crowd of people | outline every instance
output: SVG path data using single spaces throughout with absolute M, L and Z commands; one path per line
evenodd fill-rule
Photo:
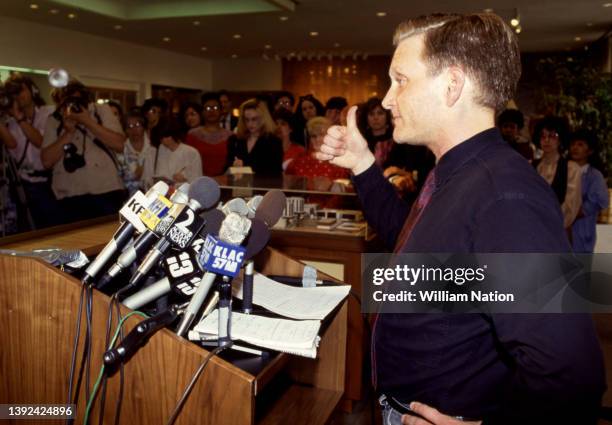
M 30 78 L 14 72 L 4 84 L 14 87 L 14 102 L 3 113 L 4 125 L 0 125 L 0 139 L 8 151 L 18 172 L 17 177 L 25 197 L 18 212 L 22 229 L 29 212 L 29 227 L 39 228 L 116 212 L 125 198 L 138 190 L 145 190 L 160 178 L 172 183 L 189 182 L 202 175 L 219 177 L 233 167 L 249 167 L 257 175 L 279 177 L 284 174 L 344 180 L 350 177 L 347 170 L 316 158 L 315 154 L 330 126 L 346 124 L 347 100 L 339 96 L 330 97 L 325 104 L 311 94 L 297 97 L 286 91 L 256 97 L 241 104 L 238 116 L 234 116 L 228 91 L 206 92 L 198 102 L 185 102 L 175 116 L 163 99 L 151 98 L 125 112 L 117 102 L 98 104 L 86 86 L 76 80 L 52 93 L 53 105 L 45 105 L 38 89 Z M 599 211 L 609 206 L 608 192 L 594 134 L 582 129 L 570 134 L 566 120 L 559 117 L 546 117 L 537 122 L 531 135 L 526 134 L 523 114 L 515 109 L 506 109 L 497 117 L 497 125 L 504 139 L 535 168 L 555 191 L 564 216 L 564 224 L 577 252 L 592 252 L 595 240 L 595 224 Z M 373 97 L 358 106 L 357 124 L 384 175 L 396 188 L 399 196 L 410 202 L 414 201 L 436 159 L 426 147 L 394 143 L 392 117 L 379 98 Z

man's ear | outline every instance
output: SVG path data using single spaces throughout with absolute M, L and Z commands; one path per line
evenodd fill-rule
M 447 81 L 446 96 L 446 104 L 449 108 L 455 105 L 455 104 L 460 98 L 464 90 L 466 82 L 466 76 L 464 71 L 460 67 L 456 66 L 450 66 L 446 72 L 447 76 L 446 81 Z

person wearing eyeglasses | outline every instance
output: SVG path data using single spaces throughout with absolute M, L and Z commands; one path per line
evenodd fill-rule
M 247 166 L 252 168 L 253 172 L 257 175 L 269 177 L 277 177 L 282 175 L 283 149 L 282 142 L 275 134 L 276 126 L 264 101 L 255 98 L 245 101 L 240 107 L 240 114 L 236 134 L 229 139 L 228 147 L 227 165 L 237 167 Z
M 203 122 L 201 126 L 191 129 L 188 133 L 185 139 L 186 144 L 195 148 L 199 153 L 201 158 L 203 175 L 210 176 L 217 176 L 223 174 L 226 169 L 226 160 L 228 152 L 228 139 L 234 134 L 227 129 L 220 126 L 222 108 L 219 93 L 205 93 L 202 97 L 202 116 Z
M 275 104 L 274 111 L 285 110 L 291 112 L 293 112 L 295 104 L 295 99 L 292 93 L 288 91 L 281 91 L 276 94 L 275 98 L 276 100 Z
M 146 127 L 146 119 L 140 108 L 137 107 L 130 110 L 126 118 L 126 126 L 125 130 L 128 137 L 125 143 L 123 153 L 118 155 L 118 160 L 120 165 L 119 171 L 130 197 L 138 190 L 143 189 L 142 177 L 145 159 L 151 147 L 150 141 L 145 131 Z
M 566 122 L 560 117 L 549 116 L 542 119 L 536 126 L 534 132 L 534 143 L 541 148 L 543 153 L 542 158 L 533 162 L 535 168 L 551 187 L 556 195 L 562 210 L 564 221 L 564 227 L 569 231 L 580 210 L 582 202 L 581 193 L 581 177 L 580 168 L 576 162 L 567 159 L 564 155 L 564 151 L 567 147 L 568 132 Z

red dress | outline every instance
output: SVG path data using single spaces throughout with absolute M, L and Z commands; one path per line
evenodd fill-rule
M 333 165 L 326 161 L 320 161 L 312 156 L 310 152 L 304 152 L 292 161 L 287 167 L 286 174 L 291 175 L 295 175 L 309 177 L 326 177 L 333 180 L 336 179 L 345 179 L 349 177 L 349 170 Z
M 227 141 L 233 133 L 225 129 L 221 129 L 217 132 L 213 133 L 208 133 L 199 128 L 193 130 L 188 133 L 185 142 L 188 145 L 193 147 L 199 151 L 201 159 L 203 176 L 216 176 L 221 175 L 225 172 L 227 160 L 228 145 Z

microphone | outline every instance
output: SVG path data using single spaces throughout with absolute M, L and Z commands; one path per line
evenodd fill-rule
M 207 296 L 209 291 L 217 276 L 221 275 L 227 278 L 236 276 L 245 257 L 246 249 L 240 245 L 250 230 L 251 221 L 235 213 L 231 213 L 222 221 L 218 239 L 209 234 L 204 243 L 200 257 L 200 264 L 206 271 L 186 310 L 177 330 L 177 335 L 182 336 L 188 330 Z
M 242 216 L 247 216 L 249 209 L 246 202 L 241 198 L 234 198 L 224 204 L 220 209 L 226 216 L 233 212 L 238 214 Z
M 175 204 L 160 225 L 171 223 L 163 235 L 146 256 L 130 280 L 128 287 L 133 287 L 139 284 L 153 267 L 159 263 L 169 249 L 173 245 L 179 249 L 184 249 L 191 244 L 204 225 L 203 219 L 196 215 L 197 210 L 211 208 L 219 200 L 220 192 L 218 184 L 212 179 L 208 177 L 200 177 L 193 182 L 189 189 L 189 200 L 187 204 Z M 165 220 L 169 216 L 170 220 Z
M 124 248 L 129 242 L 136 230 L 145 231 L 144 225 L 137 215 L 159 195 L 165 195 L 169 188 L 167 184 L 161 181 L 157 183 L 144 195 L 138 190 L 121 209 L 120 214 L 126 221 L 122 223 L 111 239 L 87 268 L 84 276 L 82 280 L 83 283 L 91 283 L 104 266 L 116 252 Z
M 258 208 L 263 198 L 263 196 L 261 195 L 257 195 L 253 197 L 247 202 L 248 212 L 247 216 L 248 218 L 252 218 L 255 216 L 255 212 Z
M 117 347 L 106 351 L 103 356 L 105 368 L 111 377 L 117 370 L 119 365 L 128 361 L 136 352 L 141 347 L 145 344 L 152 335 L 164 327 L 172 323 L 178 317 L 179 311 L 179 306 L 173 305 L 168 309 L 152 317 L 142 321 L 125 337 Z
M 278 190 L 271 190 L 264 195 L 255 212 L 255 217 L 258 218 L 264 222 L 271 228 L 276 224 L 281 217 L 286 204 L 286 197 L 282 191 Z
M 261 223 L 264 227 L 266 233 L 266 237 L 261 236 L 256 240 L 262 245 L 257 247 L 257 253 L 261 251 L 269 241 L 270 236 L 270 232 L 269 228 L 273 227 L 282 215 L 286 202 L 286 197 L 280 190 L 273 190 L 266 193 L 263 198 L 259 201 L 258 206 L 254 213 L 256 222 Z M 254 262 L 250 259 L 246 264 L 243 279 L 243 290 L 242 309 L 245 314 L 250 314 L 252 311 L 254 268 Z M 248 257 L 251 258 L 256 254 L 253 254 Z
M 172 204 L 182 203 L 186 203 L 189 199 L 187 195 L 189 188 L 189 184 L 185 183 L 178 188 L 172 195 L 169 201 L 163 197 L 159 197 L 154 201 L 154 205 L 149 207 L 140 214 L 141 220 L 147 225 L 147 229 L 131 244 L 127 246 L 119 256 L 116 261 L 101 278 L 96 287 L 102 289 L 124 270 L 136 261 L 140 260 L 150 249 L 154 243 L 158 240 L 160 231 L 156 230 L 160 221 L 167 215 Z
M 197 259 L 193 257 L 192 253 L 198 254 L 204 241 L 198 238 L 191 248 L 192 252 L 183 251 L 176 255 L 168 257 L 165 262 L 167 269 L 166 277 L 144 288 L 122 301 L 123 304 L 129 308 L 135 310 L 168 293 L 172 290 L 181 295 L 187 297 L 191 297 L 195 292 L 202 277 L 203 273 Z M 212 209 L 200 215 L 206 222 L 205 227 L 200 235 L 205 238 L 207 234 L 217 234 L 225 216 L 220 210 Z M 178 265 L 171 269 L 169 263 Z M 195 246 L 197 241 L 202 242 Z M 191 268 L 194 272 L 189 271 Z

